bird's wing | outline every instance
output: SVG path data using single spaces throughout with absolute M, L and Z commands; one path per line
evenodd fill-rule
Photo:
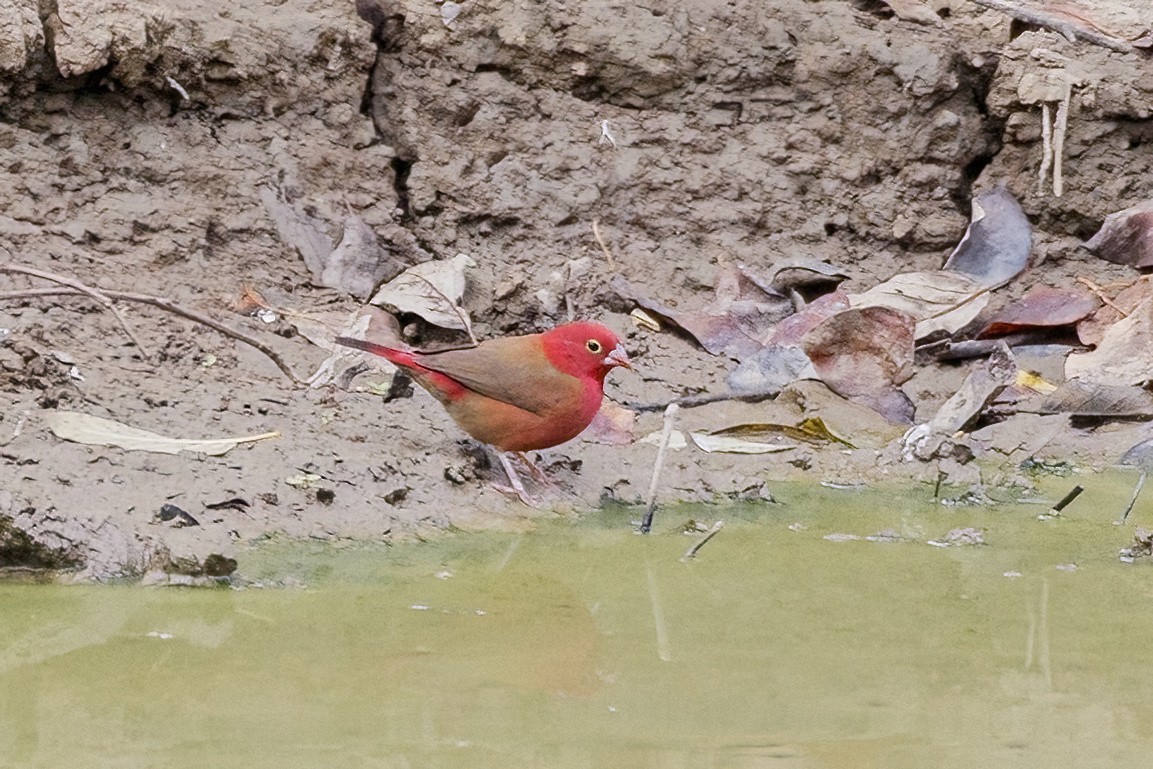
M 519 337 L 487 340 L 474 348 L 423 354 L 417 358 L 421 366 L 448 376 L 480 394 L 518 407 L 536 414 L 545 414 L 580 397 L 583 386 L 578 378 L 558 370 L 547 358 L 541 345 L 539 334 Z

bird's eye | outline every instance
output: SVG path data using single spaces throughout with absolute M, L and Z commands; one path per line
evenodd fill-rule
M 586 342 L 586 346 L 589 351 L 595 354 L 598 354 L 602 352 L 603 348 L 600 342 L 594 339 L 591 339 Z

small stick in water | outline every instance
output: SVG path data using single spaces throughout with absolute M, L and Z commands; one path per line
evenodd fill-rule
M 1131 512 L 1146 481 L 1147 477 L 1147 471 L 1142 471 L 1128 503 L 1122 515 L 1118 524 L 1123 524 Z
M 679 406 L 671 402 L 666 408 L 664 414 L 664 422 L 659 445 L 649 489 L 645 513 L 639 529 L 641 533 L 646 534 L 650 532 L 656 503 L 656 496 L 668 446 L 673 428 L 676 414 L 679 410 Z
M 699 550 L 719 532 L 723 527 L 725 523 L 721 520 L 717 520 L 714 524 L 702 538 L 688 549 L 681 558 L 681 562 L 686 562 L 696 556 Z
M 1049 519 L 1060 515 L 1061 511 L 1080 495 L 1084 490 L 1082 486 L 1077 485 L 1048 511 L 1038 516 L 1039 519 Z

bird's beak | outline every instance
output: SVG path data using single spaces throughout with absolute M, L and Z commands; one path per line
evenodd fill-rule
M 632 370 L 631 362 L 626 352 L 620 343 L 607 355 L 602 364 L 609 367 L 616 367 L 621 366 Z

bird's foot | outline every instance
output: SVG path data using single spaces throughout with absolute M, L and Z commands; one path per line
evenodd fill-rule
M 497 451 L 496 453 L 510 483 L 510 487 L 494 483 L 493 485 L 496 490 L 510 495 L 514 494 L 528 507 L 541 507 L 541 502 L 527 492 L 520 478 L 505 452 Z
M 514 452 L 520 460 L 528 469 L 530 474 L 537 483 L 551 491 L 558 491 L 560 488 L 556 482 L 546 474 L 537 463 L 532 460 L 526 452 Z
M 519 490 L 511 486 L 494 482 L 490 484 L 492 488 L 498 492 L 511 497 L 515 496 L 524 504 L 529 507 L 536 508 L 541 508 L 543 505 L 541 500 L 531 495 L 523 488 Z

